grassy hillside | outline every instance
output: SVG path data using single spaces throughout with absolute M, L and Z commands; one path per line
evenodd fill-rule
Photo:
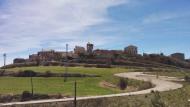
M 158 93 L 156 92 L 144 95 L 128 96 L 121 97 L 105 98 L 96 99 L 88 100 L 84 100 L 78 101 L 77 106 L 78 107 L 190 107 L 190 102 L 187 101 L 190 99 L 190 83 L 188 82 L 181 82 L 184 86 L 184 87 L 180 89 L 174 90 Z M 42 104 L 29 105 L 21 106 L 17 106 L 20 107 L 34 107 L 32 106 L 39 107 L 64 107 L 71 107 L 73 104 L 73 102 L 58 102 L 60 103 Z M 184 77 L 184 73 L 190 74 L 187 72 L 181 72 L 175 71 L 171 72 L 161 72 L 158 74 L 168 76 Z M 154 74 L 156 73 L 154 72 L 153 72 Z
M 129 83 L 130 87 L 126 90 L 122 91 L 118 88 L 106 87 L 101 86 L 100 84 L 103 80 L 104 81 L 117 85 L 118 83 L 119 78 L 113 76 L 113 74 L 123 72 L 128 72 L 129 70 L 130 69 L 120 68 L 94 68 L 74 67 L 69 67 L 67 72 L 74 73 L 93 74 L 100 75 L 100 77 L 96 77 L 90 78 L 91 77 L 81 78 L 68 78 L 68 82 L 64 82 L 64 78 L 62 77 L 50 77 L 52 78 L 35 77 L 33 78 L 34 86 L 34 92 L 36 93 L 51 94 L 57 94 L 62 93 L 60 94 L 72 96 L 73 94 L 73 85 L 75 80 L 76 80 L 78 84 L 77 91 L 79 92 L 77 92 L 79 96 L 97 95 L 110 94 L 131 91 L 131 88 L 135 89 L 139 87 L 145 83 L 145 82 L 134 80 L 129 80 Z M 30 83 L 30 78 L 28 77 L 1 77 L 0 80 L 0 94 L 20 94 L 25 90 L 29 91 L 31 90 Z M 42 66 L 38 67 L 25 67 L 9 69 L 5 72 L 12 71 L 17 72 L 25 70 L 32 70 L 38 72 L 44 72 L 48 71 L 55 72 L 60 72 L 64 73 L 65 69 L 64 67 L 58 66 L 49 66 L 43 67 L 45 66 Z

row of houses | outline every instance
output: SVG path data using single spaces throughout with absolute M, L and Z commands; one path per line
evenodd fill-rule
M 13 63 L 17 63 L 32 62 L 39 62 L 56 61 L 62 61 L 66 58 L 76 59 L 80 57 L 80 55 L 86 55 L 86 56 L 90 55 L 101 56 L 106 56 L 111 57 L 117 54 L 117 55 L 122 54 L 126 54 L 130 56 L 136 56 L 138 53 L 137 47 L 132 45 L 131 45 L 127 47 L 123 49 L 125 50 L 106 50 L 98 49 L 94 50 L 94 44 L 88 43 L 87 42 L 86 48 L 81 46 L 75 46 L 74 51 L 66 52 L 51 50 L 44 50 L 40 51 L 36 54 L 29 55 L 29 57 L 28 59 L 18 58 L 14 59 Z
M 138 48 L 135 46 L 131 45 L 124 48 L 124 50 L 106 50 L 100 49 L 92 50 L 94 49 L 94 45 L 90 43 L 88 43 L 86 49 L 88 50 L 85 50 L 85 48 L 81 46 L 76 46 L 74 49 L 74 53 L 77 54 L 88 54 L 101 55 L 105 55 L 110 56 L 116 54 L 126 54 L 130 56 L 134 56 L 138 55 Z
M 77 56 L 72 52 L 64 52 L 52 50 L 44 50 L 40 51 L 36 54 L 29 55 L 29 58 L 28 59 L 20 58 L 15 58 L 13 61 L 13 63 L 18 63 L 33 62 L 41 62 L 56 61 L 63 61 L 64 57 L 65 58 L 67 57 L 65 56 L 74 58 Z
M 65 52 L 61 51 L 49 50 L 43 50 L 36 53 L 38 54 L 33 54 L 28 56 L 30 57 L 28 59 L 18 58 L 14 59 L 13 63 L 17 63 L 34 62 L 42 62 L 55 61 L 62 62 L 67 59 L 76 59 L 80 58 L 81 55 L 86 56 L 92 55 L 97 57 L 98 58 L 114 58 L 118 56 L 119 55 L 125 55 L 131 57 L 142 56 L 138 54 L 138 47 L 133 45 L 130 45 L 126 47 L 122 50 L 111 50 L 95 49 L 94 51 L 94 44 L 88 43 L 87 42 L 86 48 L 81 46 L 75 46 L 74 51 Z M 175 59 L 184 61 L 185 59 L 185 55 L 182 53 L 173 53 L 175 54 L 171 54 L 170 57 Z M 160 57 L 158 56 L 163 56 L 163 54 L 146 54 L 144 52 L 143 56 L 145 57 L 150 56 Z

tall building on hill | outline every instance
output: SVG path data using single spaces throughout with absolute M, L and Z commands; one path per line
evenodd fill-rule
M 132 56 L 136 56 L 138 53 L 138 47 L 131 45 L 127 47 L 125 47 L 124 51 L 127 55 Z
M 170 57 L 180 60 L 185 60 L 185 56 L 184 53 L 174 53 L 170 55 L 172 56 Z
M 55 61 L 61 61 L 65 56 L 66 58 L 66 52 L 59 52 L 52 50 L 46 50 L 44 51 L 45 50 L 38 52 L 37 55 L 38 59 L 40 62 Z M 69 57 L 70 53 L 69 51 L 68 55 Z M 35 56 L 32 57 L 35 58 Z
M 79 55 L 80 54 L 84 54 L 85 52 L 85 48 L 80 46 L 75 46 L 74 51 L 75 54 Z
M 30 62 L 34 62 L 38 60 L 39 58 L 37 54 L 31 54 L 33 55 L 29 55 L 29 60 Z
M 93 49 L 94 45 L 88 42 L 87 45 L 87 54 L 92 54 L 93 53 Z

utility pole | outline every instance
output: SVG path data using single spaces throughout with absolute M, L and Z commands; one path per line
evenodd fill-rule
M 74 88 L 74 107 L 77 107 L 77 101 L 76 97 L 77 93 L 76 95 L 77 91 L 77 83 L 75 79 Z
M 6 66 L 6 57 L 7 57 L 6 53 L 3 54 L 4 62 L 4 66 Z
M 30 81 L 31 79 L 31 91 L 33 97 L 33 78 L 32 75 Z
M 67 64 L 68 62 L 68 44 L 66 44 L 66 51 L 65 64 L 65 71 L 64 82 L 68 81 L 67 80 L 67 76 L 68 68 Z

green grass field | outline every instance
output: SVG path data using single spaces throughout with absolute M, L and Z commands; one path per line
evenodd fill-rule
M 152 93 L 144 95 L 126 96 L 121 97 L 105 98 L 98 99 L 82 100 L 77 102 L 77 106 L 80 107 L 190 107 L 190 102 L 187 101 L 190 99 L 190 83 L 188 82 L 179 82 L 184 85 L 184 87 L 179 89 L 169 91 L 161 92 L 158 94 L 161 96 L 157 97 L 156 102 L 152 102 L 155 97 L 155 93 Z M 52 106 L 59 107 L 69 107 L 74 104 L 71 103 L 73 102 L 58 102 L 60 103 L 42 104 L 29 105 L 29 107 L 35 106 L 38 107 L 54 107 Z M 182 78 L 185 75 L 189 75 L 189 73 L 188 71 L 182 72 L 177 71 L 174 71 L 170 72 L 159 72 L 159 75 L 168 76 L 174 76 Z M 152 74 L 156 74 L 156 72 L 152 72 Z M 156 105 L 158 106 L 155 106 Z
M 64 95 L 68 95 L 72 96 L 74 87 L 73 86 L 75 79 L 77 82 L 77 86 L 78 84 L 77 91 L 78 95 L 81 96 L 96 95 L 111 94 L 125 92 L 129 91 L 128 90 L 122 91 L 120 89 L 116 88 L 109 88 L 101 87 L 100 84 L 101 81 L 106 81 L 117 85 L 119 78 L 113 76 L 113 74 L 123 72 L 128 72 L 129 70 L 130 69 L 120 68 L 94 68 L 74 67 L 69 67 L 67 72 L 73 73 L 94 74 L 99 75 L 102 77 L 97 77 L 89 78 L 91 77 L 81 78 L 68 78 L 68 82 L 64 82 L 64 78 L 62 77 L 50 77 L 52 78 L 35 77 L 33 78 L 34 88 L 34 92 L 36 93 L 51 94 L 58 94 L 60 93 Z M 30 78 L 26 77 L 0 77 L 0 94 L 21 94 L 24 90 L 30 91 L 31 89 L 30 82 Z M 26 70 L 32 70 L 38 72 L 44 72 L 48 71 L 55 72 L 60 72 L 64 73 L 65 68 L 60 66 L 51 66 L 45 67 L 41 66 L 39 67 L 27 67 L 8 69 L 8 70 L 16 72 Z M 138 86 L 143 83 L 143 82 L 135 80 L 129 80 L 129 85 L 131 85 L 135 87 Z
M 133 69 L 117 68 L 92 68 L 74 67 L 70 67 L 68 72 L 76 73 L 93 74 L 97 74 L 101 76 L 102 77 L 94 78 L 70 78 L 69 77 L 68 82 L 64 83 L 62 78 L 55 78 L 57 77 L 49 78 L 34 78 L 34 84 L 35 88 L 34 89 L 36 93 L 54 94 L 61 93 L 67 95 L 72 95 L 73 93 L 73 84 L 74 80 L 77 80 L 78 84 L 78 95 L 81 96 L 95 95 L 110 94 L 123 92 L 118 89 L 108 88 L 103 88 L 99 86 L 99 83 L 104 80 L 113 83 L 117 83 L 118 79 L 118 78 L 112 76 L 116 73 L 133 71 Z M 132 96 L 116 97 L 110 98 L 106 98 L 89 100 L 85 100 L 79 101 L 77 103 L 78 107 L 134 107 L 154 107 L 152 101 L 155 95 L 154 93 L 149 93 L 151 94 Z M 190 99 L 190 83 L 186 82 L 180 82 L 185 85 L 184 86 L 183 88 L 160 93 L 160 97 L 159 100 L 162 104 L 166 105 L 162 107 L 190 107 L 190 102 L 188 102 L 188 99 Z M 25 78 L 5 77 L 1 77 L 0 80 L 0 93 L 5 93 L 3 94 L 12 93 L 20 93 L 24 90 L 30 90 L 30 78 Z M 17 72 L 21 70 L 28 70 L 28 69 L 40 72 L 44 72 L 48 71 L 55 72 L 64 72 L 64 67 L 55 67 L 51 66 L 49 67 L 26 67 L 9 69 L 9 70 Z M 178 70 L 164 71 L 163 70 L 159 72 L 158 71 L 159 75 L 169 76 L 173 76 L 177 77 L 182 78 L 186 75 L 190 76 L 190 73 L 187 71 L 176 71 Z M 61 102 L 59 103 L 46 104 L 32 105 L 28 106 L 30 107 L 34 106 L 39 107 L 50 107 L 54 106 L 59 107 L 65 106 L 63 107 L 70 107 L 70 106 L 72 102 Z M 131 80 L 132 84 L 137 86 L 141 84 L 141 81 Z M 157 74 L 153 70 L 151 74 Z

